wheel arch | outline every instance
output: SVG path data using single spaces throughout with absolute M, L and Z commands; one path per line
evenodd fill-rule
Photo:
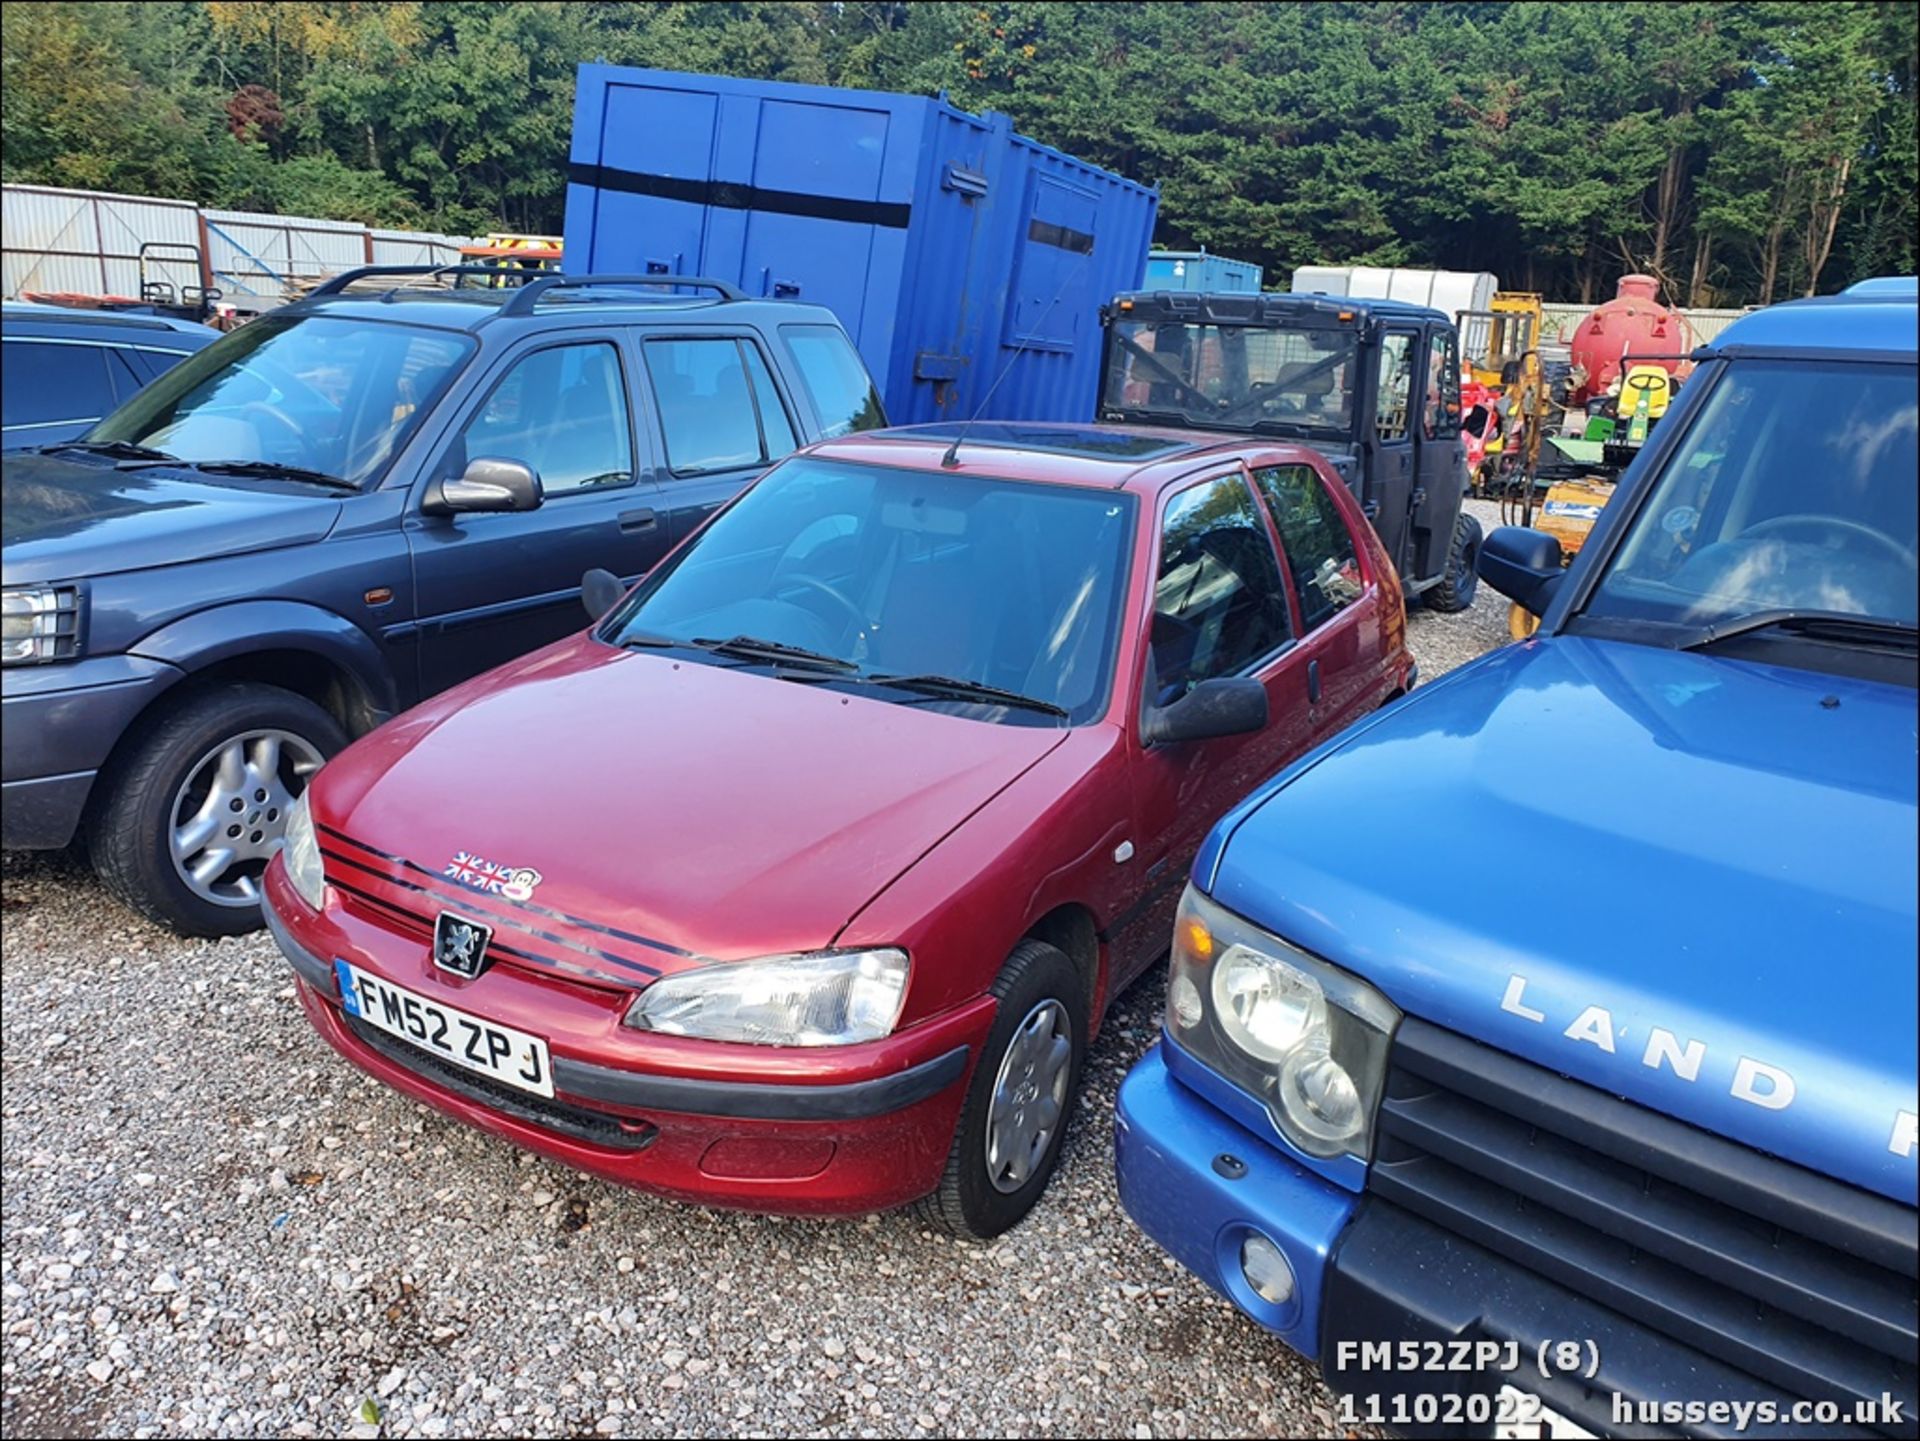
M 1089 908 L 1077 902 L 1058 904 L 1032 923 L 1020 938 L 1039 940 L 1059 950 L 1068 957 L 1080 979 L 1086 1004 L 1090 1034 L 1097 1034 L 1100 1027 L 1101 1005 L 1105 987 L 1105 962 L 1095 916 Z
M 212 682 L 251 681 L 278 686 L 310 699 L 329 711 L 350 735 L 364 734 L 399 709 L 399 693 L 391 668 L 368 633 L 336 613 L 308 604 L 289 601 L 249 601 L 209 608 L 166 625 L 129 648 L 132 654 L 172 664 L 184 673 L 159 701 L 174 700 Z

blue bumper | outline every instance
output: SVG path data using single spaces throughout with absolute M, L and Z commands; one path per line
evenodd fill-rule
M 4 673 L 0 733 L 0 823 L 6 849 L 56 849 L 72 839 L 97 775 L 128 728 L 183 673 L 166 663 L 131 656 L 117 655 L 44 666 L 8 667 Z
M 1155 1046 L 1127 1076 L 1119 1091 L 1116 1120 L 1116 1168 L 1122 1203 L 1138 1225 L 1179 1261 L 1257 1322 L 1309 1358 L 1318 1357 L 1322 1297 L 1330 1253 L 1360 1199 L 1296 1165 L 1268 1141 L 1241 1126 L 1175 1080 L 1165 1065 L 1162 1046 Z M 1295 1278 L 1294 1295 L 1278 1306 L 1255 1293 L 1243 1276 L 1239 1259 L 1242 1244 L 1252 1232 L 1263 1235 L 1283 1251 Z

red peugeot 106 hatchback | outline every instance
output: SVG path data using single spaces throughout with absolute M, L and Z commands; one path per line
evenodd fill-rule
M 1297 755 L 1413 684 L 1399 583 L 1358 507 L 1316 453 L 1295 446 L 1147 429 L 982 425 L 874 432 L 820 444 L 785 461 L 678 548 L 592 628 L 449 691 L 361 739 L 316 776 L 265 879 L 266 913 L 313 1023 L 333 1046 L 380 1079 L 461 1119 L 581 1169 L 667 1196 L 788 1212 L 860 1212 L 927 1198 L 935 1218 L 976 1237 L 1002 1232 L 1032 1207 L 1055 1165 L 1090 1036 L 1110 997 L 1164 953 L 1187 867 L 1209 827 L 1238 798 Z

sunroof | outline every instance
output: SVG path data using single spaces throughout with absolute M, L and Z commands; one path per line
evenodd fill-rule
M 965 445 L 1017 449 L 1111 461 L 1146 461 L 1193 448 L 1193 442 L 1174 437 L 1142 434 L 1122 428 L 1009 424 L 986 421 L 964 426 L 959 423 L 915 426 L 901 429 L 900 437 L 951 440 L 964 431 Z

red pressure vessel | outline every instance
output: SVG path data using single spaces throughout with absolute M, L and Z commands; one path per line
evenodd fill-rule
M 1573 389 L 1569 398 L 1576 405 L 1607 394 L 1620 375 L 1623 356 L 1633 363 L 1657 364 L 1681 379 L 1691 370 L 1690 362 L 1670 358 L 1687 354 L 1695 347 L 1690 326 L 1679 310 L 1660 305 L 1657 299 L 1658 281 L 1647 274 L 1630 274 L 1620 277 L 1616 297 L 1598 306 L 1576 328 L 1571 344 L 1571 363 L 1585 372 L 1585 380 Z

